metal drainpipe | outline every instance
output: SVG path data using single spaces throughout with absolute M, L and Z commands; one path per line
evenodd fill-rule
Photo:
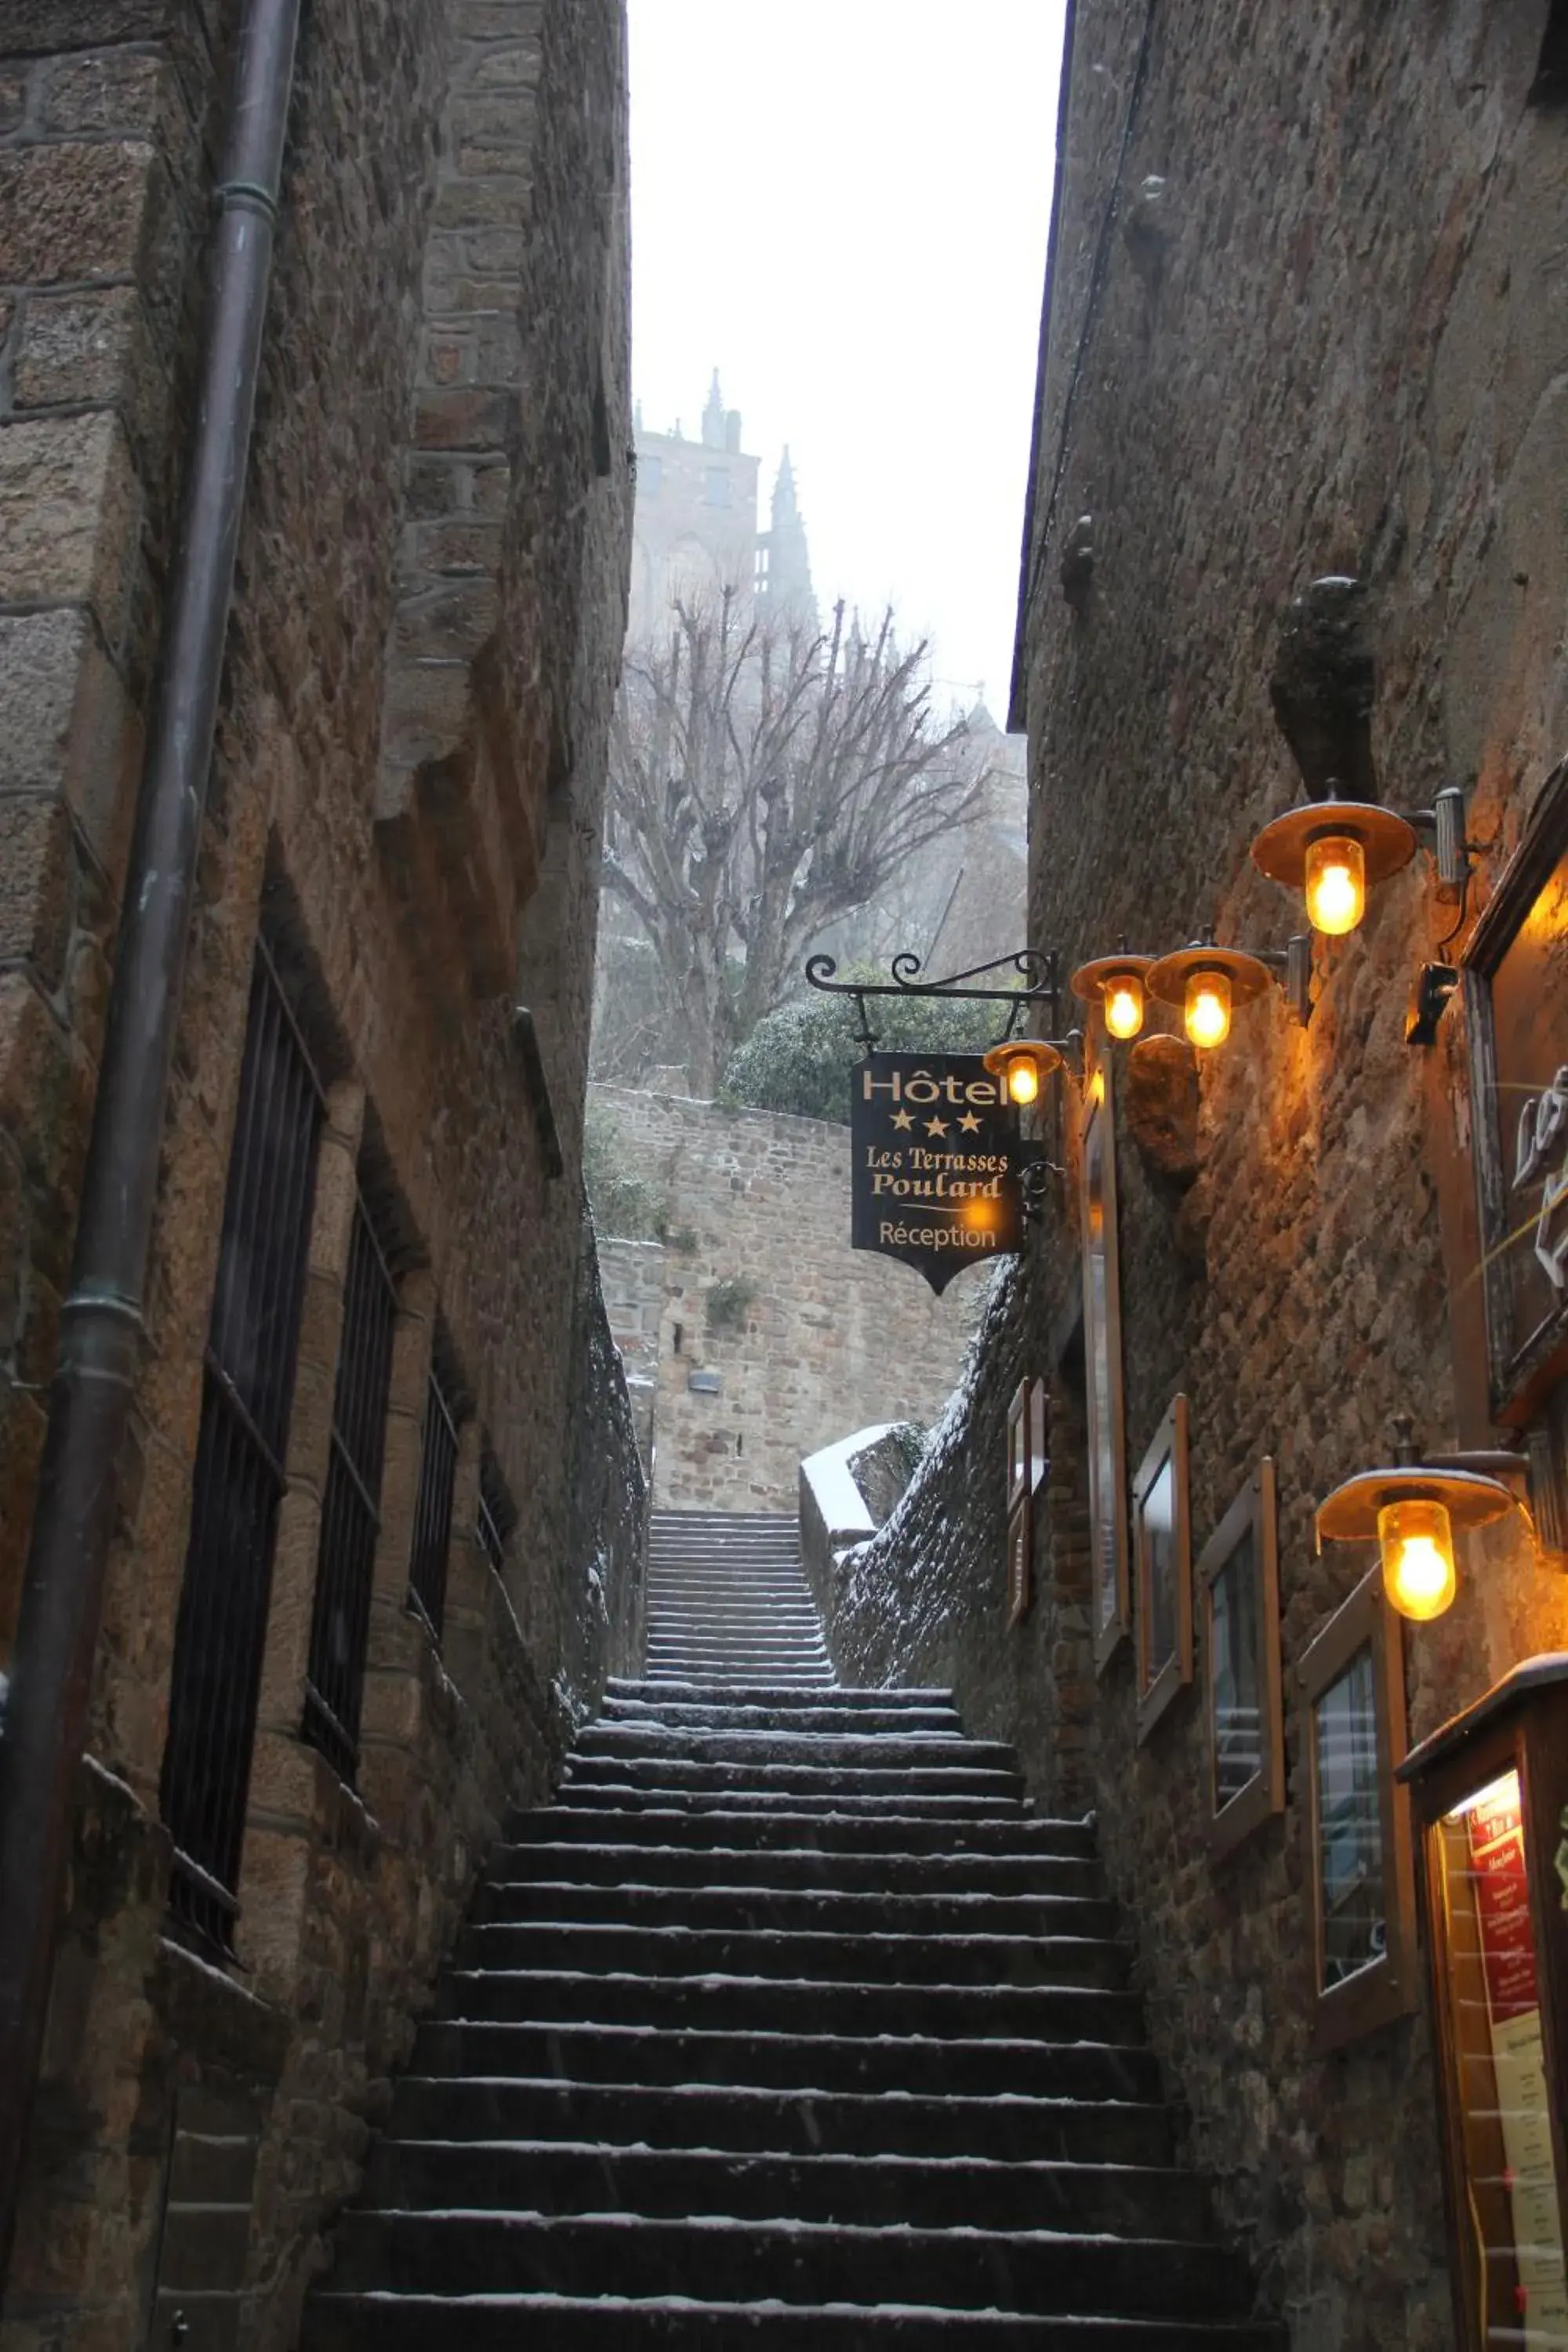
M 247 0 L 236 58 L 229 126 L 208 260 L 207 308 L 192 445 L 121 927 L 79 1217 L 0 1746 L 0 2277 L 12 2246 L 27 2120 L 47 2022 L 53 1958 L 116 1503 L 118 1468 L 141 1359 L 144 1288 L 166 1102 L 250 448 L 300 0 Z

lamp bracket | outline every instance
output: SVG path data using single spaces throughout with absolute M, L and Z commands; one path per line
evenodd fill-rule
M 1428 1046 L 1436 1042 L 1438 1023 L 1448 1002 L 1459 983 L 1459 969 L 1445 962 L 1426 962 L 1419 967 L 1415 992 L 1407 1015 L 1405 1034 L 1406 1045 Z
M 1479 846 L 1467 840 L 1465 827 L 1465 794 L 1462 787 L 1448 784 L 1437 790 L 1430 807 L 1401 808 L 1394 813 L 1426 839 L 1436 863 L 1439 898 L 1446 903 L 1454 903 L 1462 890 Z
M 838 980 L 836 959 L 821 952 L 808 958 L 804 971 L 808 985 L 821 992 L 853 997 L 858 1018 L 858 1036 L 868 1053 L 876 1050 L 877 1039 L 868 1009 L 868 1000 L 948 998 L 959 1002 L 994 1002 L 1010 1008 L 998 1045 L 1012 1039 L 1026 1006 L 1047 1005 L 1052 1030 L 1058 1026 L 1060 1013 L 1059 951 L 1026 948 L 941 979 L 921 978 L 921 959 L 905 950 L 890 958 L 889 983 Z M 1008 971 L 1017 976 L 1014 987 L 971 987 L 963 984 Z M 1059 1046 L 1068 1041 L 1047 1040 Z
M 1310 986 L 1311 968 L 1311 933 L 1292 934 L 1283 948 L 1253 948 L 1246 950 L 1278 976 L 1291 1011 L 1299 1024 L 1305 1028 L 1310 1021 L 1313 1006 Z

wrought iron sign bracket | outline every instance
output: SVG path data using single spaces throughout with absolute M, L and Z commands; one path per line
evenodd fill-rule
M 1059 952 L 1025 949 L 939 980 L 921 979 L 921 961 L 910 951 L 901 951 L 891 958 L 889 982 L 838 980 L 837 960 L 826 954 L 811 955 L 805 965 L 805 979 L 814 990 L 854 998 L 858 1024 L 857 1036 L 868 1053 L 877 1051 L 878 1040 L 868 1007 L 868 999 L 907 1001 L 938 998 L 972 1003 L 994 1003 L 1009 1009 L 997 1044 L 1012 1038 L 1026 1007 L 1046 1005 L 1053 1031 L 1060 1023 Z M 1013 987 L 972 987 L 964 984 L 1009 971 L 1017 976 Z M 1051 1040 L 1061 1047 L 1068 1040 Z

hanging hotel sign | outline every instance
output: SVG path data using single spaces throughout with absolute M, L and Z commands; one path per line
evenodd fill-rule
M 1023 1171 L 1037 1158 L 1037 1148 L 1022 1142 L 1017 1114 L 979 1056 L 873 1053 L 855 1069 L 852 1081 L 852 1246 L 899 1258 L 920 1271 L 939 1295 L 965 1266 L 1022 1249 L 1024 1223 Z

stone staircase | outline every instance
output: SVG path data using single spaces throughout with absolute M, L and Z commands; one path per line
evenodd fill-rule
M 647 1673 L 654 1680 L 696 1675 L 708 1681 L 745 1680 L 793 1686 L 829 1685 L 833 1679 L 819 1620 L 799 1562 L 798 1523 L 795 1517 L 668 1512 L 654 1514 L 650 1530 L 647 1588 Z
M 1244 2268 L 1211 2239 L 1205 2184 L 1173 2167 L 1170 2124 L 1087 1826 L 1034 1817 L 1007 1748 L 966 1739 L 946 1693 L 832 1687 L 816 1625 L 774 1614 L 767 1676 L 740 1680 L 739 1592 L 790 1600 L 789 1563 L 778 1527 L 728 1541 L 705 1524 L 675 1540 L 663 1521 L 651 1613 L 666 1654 L 647 1681 L 611 1684 L 603 1717 L 580 1738 L 554 1805 L 513 1822 L 441 1985 L 355 2210 L 339 2226 L 335 2265 L 307 2312 L 307 2352 L 859 2352 L 1027 2347 L 1031 2352 L 1278 2352 L 1283 2335 L 1252 2319 Z M 718 1600 L 729 1620 L 709 1654 L 701 1627 Z

